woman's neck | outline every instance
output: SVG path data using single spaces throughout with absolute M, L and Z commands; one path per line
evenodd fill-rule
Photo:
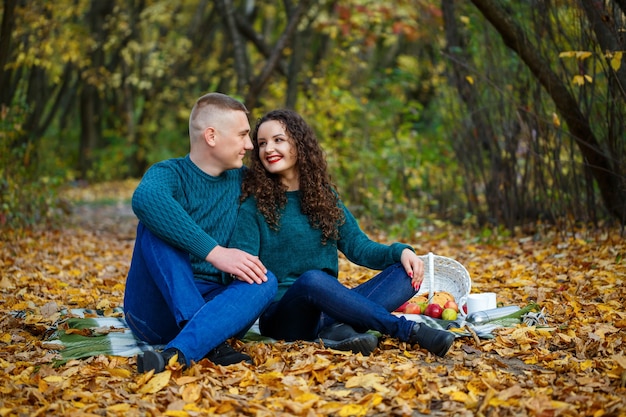
M 281 179 L 282 184 L 286 186 L 287 187 L 287 191 L 295 191 L 299 190 L 299 177 L 296 173 L 295 175 L 285 176 L 284 175 Z

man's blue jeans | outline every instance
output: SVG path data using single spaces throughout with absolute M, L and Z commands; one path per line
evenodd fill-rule
M 413 327 L 415 323 L 390 313 L 417 293 L 412 287 L 411 281 L 401 264 L 397 263 L 387 268 L 376 276 L 353 289 L 349 289 L 339 282 L 337 278 L 319 270 L 308 271 L 301 275 L 280 300 L 271 304 L 261 316 L 259 326 L 262 334 L 277 339 L 290 341 L 297 340 L 315 340 L 320 330 L 337 321 L 348 324 L 358 331 L 375 330 L 403 341 L 408 341 Z
M 224 285 L 194 278 L 188 253 L 178 250 L 157 237 L 140 223 L 137 229 L 137 237 L 126 285 L 124 304 L 125 318 L 130 328 L 136 336 L 150 344 L 165 344 L 167 348 L 173 347 L 179 349 L 188 361 L 198 361 L 214 348 L 229 338 L 241 334 L 251 326 L 277 293 L 277 280 L 273 274 L 268 273 L 268 281 L 261 284 L 250 284 L 236 280 L 228 285 Z

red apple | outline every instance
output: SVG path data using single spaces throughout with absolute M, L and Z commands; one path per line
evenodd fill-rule
M 421 314 L 421 309 L 419 305 L 420 304 L 409 302 L 404 310 L 406 314 Z
M 404 303 L 399 307 L 395 310 L 395 311 L 399 312 L 404 313 L 409 302 L 408 301 Z
M 444 309 L 451 309 L 455 310 L 455 312 L 459 313 L 459 309 L 457 303 L 453 300 L 448 300 L 444 305 Z
M 467 314 L 468 310 L 467 308 L 467 304 L 464 304 L 462 308 L 465 314 Z
M 424 312 L 424 314 L 429 316 L 433 318 L 440 318 L 443 311 L 443 308 L 437 304 L 433 303 L 429 304 Z

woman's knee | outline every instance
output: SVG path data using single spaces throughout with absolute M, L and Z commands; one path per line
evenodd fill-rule
M 338 282 L 336 278 L 330 275 L 323 271 L 319 270 L 309 270 L 302 274 L 298 279 L 294 285 L 305 286 L 311 288 L 321 287 L 322 288 L 328 288 L 329 283 Z

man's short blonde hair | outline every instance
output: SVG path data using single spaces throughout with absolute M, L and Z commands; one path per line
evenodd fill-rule
M 215 125 L 224 114 L 229 111 L 241 111 L 248 115 L 249 112 L 245 105 L 239 101 L 225 94 L 213 92 L 203 95 L 197 100 L 191 111 L 189 121 L 189 133 L 191 141 L 197 140 L 203 133 L 207 127 Z

